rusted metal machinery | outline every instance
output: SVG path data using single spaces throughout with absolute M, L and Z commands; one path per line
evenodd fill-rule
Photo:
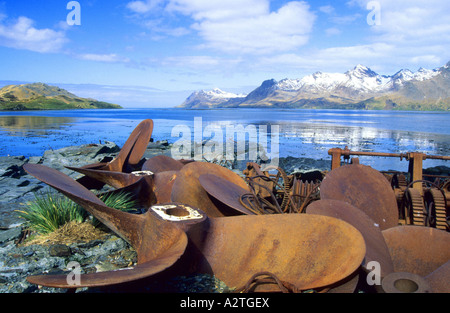
M 426 226 L 410 225 L 399 225 L 395 194 L 389 183 L 382 174 L 370 167 L 358 164 L 351 164 L 336 168 L 326 175 L 320 186 L 320 192 L 321 200 L 311 203 L 306 209 L 306 214 L 319 214 L 335 217 L 346 221 L 357 228 L 364 236 L 367 249 L 365 261 L 363 267 L 371 261 L 375 261 L 381 266 L 382 292 L 448 292 L 450 275 L 450 232 Z
M 193 273 L 207 273 L 215 275 L 229 286 L 243 287 L 257 274 L 269 272 L 283 287 L 293 291 L 327 288 L 351 275 L 360 266 L 366 252 L 365 242 L 359 231 L 348 223 L 335 218 L 302 214 L 273 214 L 261 216 L 246 215 L 214 218 L 206 215 L 202 210 L 181 204 L 161 204 L 150 207 L 146 214 L 141 215 L 126 213 L 109 208 L 88 190 L 64 174 L 41 165 L 27 164 L 25 170 L 78 203 L 133 246 L 138 253 L 138 266 L 124 270 L 81 275 L 81 284 L 77 286 L 69 286 L 66 275 L 48 275 L 29 277 L 30 282 L 41 285 L 59 288 L 70 288 L 102 286 L 132 281 L 151 276 L 166 270 L 181 271 L 182 274 Z M 252 290 L 279 291 L 278 285 L 265 283 Z
M 352 164 L 359 163 L 358 156 L 368 156 L 398 158 L 407 160 L 409 164 L 407 173 L 397 172 L 384 172 L 385 176 L 390 182 L 396 196 L 399 210 L 399 217 L 404 224 L 419 225 L 428 226 L 444 230 L 450 230 L 449 222 L 450 214 L 450 178 L 447 176 L 429 175 L 423 174 L 423 161 L 428 159 L 443 160 L 450 160 L 450 156 L 442 156 L 428 155 L 416 152 L 408 153 L 391 153 L 361 152 L 351 151 L 346 147 L 345 149 L 335 148 L 329 150 L 329 154 L 332 158 L 331 166 L 332 170 L 341 167 L 342 158 L 345 163 Z
M 318 179 L 305 179 L 296 175 L 287 175 L 281 167 L 266 167 L 263 171 L 258 163 L 249 162 L 246 169 L 243 171 L 251 192 L 240 197 L 241 204 L 249 207 L 253 207 L 253 210 L 259 214 L 288 213 L 303 213 L 307 205 L 314 201 L 319 199 L 319 190 L 320 182 L 323 176 Z
M 400 225 L 399 194 L 405 199 L 416 192 L 423 193 L 421 197 L 428 211 L 428 224 L 435 215 L 436 225 L 441 225 L 440 215 L 449 193 L 449 183 L 432 183 L 425 189 L 421 170 L 423 154 L 407 155 L 413 179 L 379 172 L 354 160 L 351 165 L 341 166 L 337 159 L 354 155 L 352 151 L 332 149 L 332 169 L 318 179 L 286 174 L 281 168 L 268 167 L 263 170 L 257 163 L 248 163 L 243 176 L 217 164 L 184 160 L 175 160 L 167 156 L 158 156 L 144 161 L 140 160 L 153 130 L 153 122 L 145 120 L 131 135 L 113 166 L 107 164 L 93 165 L 75 169 L 93 182 L 101 182 L 115 188 L 112 192 L 127 191 L 134 195 L 142 209 L 140 214 L 122 212 L 108 207 L 83 184 L 86 180 L 74 180 L 60 172 L 42 165 L 26 164 L 24 170 L 76 202 L 133 246 L 138 254 L 137 266 L 116 271 L 82 274 L 80 285 L 75 286 L 68 284 L 66 275 L 48 275 L 32 276 L 27 279 L 35 284 L 59 288 L 97 287 L 130 282 L 163 274 L 169 276 L 197 274 L 204 273 L 214 275 L 238 292 L 300 292 L 312 289 L 319 292 L 354 292 L 356 287 L 371 270 L 373 260 L 381 266 L 382 285 L 376 292 L 448 292 L 450 273 L 450 232 L 418 225 L 414 209 L 407 209 L 415 226 Z

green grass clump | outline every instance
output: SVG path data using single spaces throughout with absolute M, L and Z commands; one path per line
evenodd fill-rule
M 84 222 L 89 215 L 86 210 L 68 198 L 61 194 L 47 191 L 39 194 L 35 194 L 35 200 L 27 203 L 28 207 L 23 211 L 18 211 L 19 216 L 27 221 L 29 225 L 29 229 L 43 235 L 51 233 L 70 222 L 75 222 L 80 223 Z M 116 193 L 108 193 L 98 196 L 109 207 L 123 211 L 128 211 L 135 208 L 135 202 L 130 194 L 122 192 Z M 97 226 L 100 222 L 94 218 L 92 223 Z
M 83 222 L 87 215 L 85 210 L 75 203 L 62 195 L 47 192 L 45 193 L 35 194 L 35 201 L 27 203 L 28 207 L 26 211 L 18 211 L 19 216 L 28 222 L 30 230 L 35 231 L 41 234 L 46 234 L 54 232 L 60 227 L 71 221 L 75 221 L 80 223 Z

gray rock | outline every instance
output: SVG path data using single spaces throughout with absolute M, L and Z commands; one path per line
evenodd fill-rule
M 23 156 L 7 156 L 5 157 L 0 157 L 0 177 L 5 177 L 18 178 L 24 175 L 25 175 L 25 171 L 24 171 L 22 166 L 27 162 L 26 158 Z
M 67 268 L 68 264 L 74 261 L 80 264 L 82 273 L 111 270 L 127 267 L 131 264 L 135 265 L 137 253 L 125 241 L 118 237 L 112 234 L 104 240 L 96 240 L 91 243 L 80 244 L 44 246 L 37 245 L 27 246 L 18 246 L 11 244 L 5 247 L 0 247 L 0 293 L 65 293 L 66 289 L 59 289 L 44 287 L 38 287 L 29 283 L 26 279 L 27 276 L 34 275 L 41 275 L 45 273 L 56 274 L 70 273 L 71 269 Z M 82 292 L 89 292 L 89 289 L 83 289 Z
M 22 232 L 22 228 L 20 227 L 16 227 L 4 231 L 0 231 L 0 243 L 3 243 L 14 240 L 20 237 L 20 236 Z
M 49 250 L 50 256 L 57 257 L 67 257 L 71 255 L 72 255 L 72 253 L 71 249 L 67 245 L 57 244 L 49 247 Z
M 89 164 L 101 162 L 106 158 L 112 159 L 121 149 L 114 143 L 108 142 L 102 145 L 98 144 L 93 144 L 67 147 L 57 150 L 48 150 L 44 152 L 44 155 L 41 161 L 43 165 L 53 168 L 75 179 L 81 177 L 82 175 L 66 168 L 66 166 L 79 167 Z

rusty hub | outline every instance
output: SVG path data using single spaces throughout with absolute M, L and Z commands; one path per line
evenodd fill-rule
M 428 293 L 432 292 L 432 288 L 426 279 L 419 275 L 407 272 L 397 272 L 387 275 L 382 281 L 382 289 L 387 293 Z

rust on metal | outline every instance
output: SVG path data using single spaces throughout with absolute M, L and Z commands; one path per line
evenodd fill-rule
M 390 273 L 394 272 L 394 266 L 386 243 L 380 228 L 366 213 L 346 202 L 338 200 L 320 200 L 311 203 L 306 209 L 306 214 L 314 214 L 328 216 L 340 219 L 350 224 L 360 231 L 364 238 L 366 245 L 366 255 L 362 266 L 369 271 L 373 268 L 367 268 L 368 262 L 375 261 L 379 263 L 381 268 L 381 277 L 383 277 Z
M 115 188 L 123 188 L 127 186 L 131 185 L 135 183 L 142 178 L 142 172 L 124 173 L 126 172 L 113 171 L 98 169 L 87 169 L 83 168 L 65 167 L 78 172 L 90 178 L 106 184 Z M 147 175 L 151 176 L 154 173 L 148 172 L 144 172 L 146 176 Z
M 419 226 L 404 225 L 395 227 L 381 231 L 384 237 L 392 258 L 395 272 L 408 272 L 423 276 L 428 275 L 450 260 L 450 233 L 445 231 L 429 227 Z
M 116 157 L 112 161 L 105 163 L 99 163 L 86 165 L 80 168 L 72 167 L 67 167 L 70 169 L 86 175 L 88 179 L 92 175 L 94 180 L 98 180 L 98 171 L 104 171 L 105 173 L 112 172 L 118 172 L 129 173 L 133 171 L 138 167 L 142 157 L 144 154 L 147 148 L 152 135 L 154 124 L 152 120 L 148 119 L 138 124 L 138 126 L 134 129 Z M 91 183 L 87 178 L 86 180 L 86 184 Z
M 240 198 L 247 194 L 249 194 L 249 190 L 235 184 L 221 177 L 217 176 L 213 174 L 204 174 L 199 176 L 199 181 L 201 185 L 206 191 L 208 194 L 224 204 L 244 214 L 251 215 L 258 213 L 248 210 L 249 209 L 240 203 Z
M 153 131 L 153 120 L 144 120 L 132 132 L 116 158 L 109 162 L 86 165 L 80 168 L 67 167 L 86 176 L 76 181 L 60 172 L 42 165 L 24 164 L 24 170 L 80 205 L 118 235 L 131 244 L 138 254 L 137 266 L 116 271 L 81 275 L 81 285 L 70 286 L 65 275 L 46 275 L 32 276 L 27 279 L 35 284 L 59 288 L 95 287 L 130 282 L 162 273 L 170 275 L 211 274 L 239 292 L 299 292 L 312 289 L 322 292 L 353 292 L 362 274 L 370 271 L 369 262 L 375 261 L 380 264 L 383 292 L 449 292 L 450 267 L 449 228 L 450 180 L 446 177 L 433 177 L 433 183 L 422 172 L 423 161 L 427 159 L 450 159 L 450 157 L 431 156 L 416 152 L 402 154 L 358 152 L 338 148 L 329 150 L 332 160 L 331 172 L 320 173 L 319 179 L 287 174 L 279 167 L 267 167 L 262 170 L 260 165 L 249 162 L 242 176 L 218 164 L 188 160 L 177 160 L 162 154 L 146 160 L 142 158 Z M 87 187 L 94 183 L 106 184 L 114 188 L 110 193 L 126 192 L 132 194 L 139 208 L 139 214 L 126 213 L 107 206 Z M 408 174 L 381 172 L 359 163 L 358 156 L 399 157 L 409 161 Z M 341 156 L 348 164 L 341 166 Z
M 345 147 L 344 149 L 338 148 L 333 148 L 328 151 L 328 154 L 332 156 L 332 163 L 331 170 L 341 166 L 341 156 L 346 160 L 350 160 L 350 156 L 365 156 L 388 157 L 397 158 L 409 160 L 413 160 L 416 158 L 420 158 L 423 160 L 427 159 L 444 160 L 450 160 L 450 156 L 446 156 L 428 155 L 421 153 L 417 153 L 413 152 L 409 153 L 394 153 L 374 152 L 352 151 Z
M 350 151 L 346 146 L 345 149 L 335 148 L 329 150 L 329 155 L 332 155 L 331 170 L 341 167 L 343 157 L 344 164 L 354 163 L 354 156 L 368 156 L 398 158 L 408 161 L 408 167 L 405 173 L 390 171 L 384 171 L 382 172 L 391 183 L 393 189 L 397 199 L 399 211 L 399 217 L 401 224 L 421 225 L 440 229 L 450 231 L 450 227 L 449 223 L 450 217 L 450 193 L 448 189 L 450 185 L 450 179 L 448 175 L 435 175 L 423 172 L 423 164 L 425 160 L 450 160 L 450 156 L 429 155 L 418 152 L 396 153 L 364 152 Z
M 81 285 L 69 287 L 65 275 L 28 277 L 31 283 L 60 288 L 71 288 L 101 286 L 120 283 L 150 276 L 168 269 L 180 260 L 182 268 L 198 273 L 210 273 L 222 280 L 229 286 L 242 287 L 256 273 L 269 271 L 298 290 L 324 287 L 344 279 L 353 273 L 360 265 L 366 252 L 365 242 L 360 232 L 350 224 L 334 218 L 301 214 L 292 214 L 254 216 L 246 215 L 221 218 L 210 218 L 201 210 L 181 204 L 158 205 L 150 208 L 145 214 L 139 215 L 122 212 L 109 208 L 87 189 L 64 174 L 41 165 L 28 164 L 23 167 L 30 174 L 63 193 L 77 203 L 81 205 L 106 225 L 130 243 L 138 253 L 138 265 L 127 270 L 81 275 Z M 177 219 L 167 219 L 164 215 L 174 215 Z
M 320 187 L 320 195 L 321 199 L 331 199 L 345 201 L 360 209 L 364 212 L 379 225 L 381 230 L 387 229 L 398 225 L 398 207 L 395 195 L 389 183 L 382 174 L 369 166 L 352 164 L 340 167 L 329 172 L 322 181 Z
M 178 173 L 177 178 L 173 184 L 171 197 L 172 202 L 183 203 L 200 208 L 210 217 L 220 217 L 241 214 L 243 214 L 235 210 L 230 210 L 228 205 L 225 205 L 219 201 L 215 201 L 215 199 L 211 198 L 202 186 L 199 180 L 199 177 L 204 174 L 213 174 L 229 181 L 244 189 L 248 188 L 245 180 L 232 171 L 219 165 L 213 163 L 199 162 L 193 162 L 185 165 Z
M 204 271 L 210 271 L 229 286 L 238 287 L 245 285 L 254 273 L 265 272 L 270 272 L 281 280 L 295 285 L 298 290 L 314 289 L 331 285 L 351 275 L 360 265 L 365 254 L 365 244 L 360 232 L 347 223 L 334 218 L 301 214 L 271 214 L 252 216 L 248 215 L 220 218 L 211 218 L 205 230 L 205 236 L 199 236 L 195 243 L 202 253 L 204 260 L 200 266 Z M 279 291 L 273 285 L 270 291 Z
M 425 278 L 429 284 L 434 293 L 450 293 L 450 283 L 449 285 L 450 277 L 450 260 L 444 264 L 442 265 L 431 273 L 425 276 Z
M 419 275 L 407 272 L 394 272 L 383 278 L 382 283 L 382 288 L 384 292 L 389 293 L 429 293 L 433 292 L 431 287 L 429 283 L 426 279 Z
M 154 173 L 158 173 L 168 171 L 179 171 L 184 165 L 183 163 L 168 156 L 164 155 L 158 155 L 147 160 L 142 166 L 142 170 L 146 171 L 150 171 Z

